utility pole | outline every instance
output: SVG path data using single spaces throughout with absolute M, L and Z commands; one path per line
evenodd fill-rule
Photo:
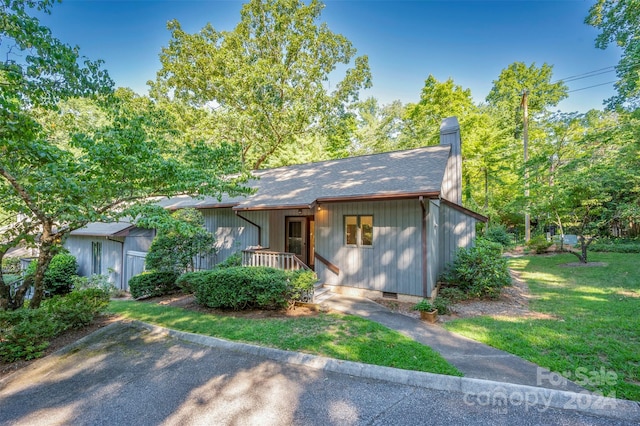
M 525 202 L 525 242 L 529 242 L 531 236 L 530 227 L 529 198 L 529 173 L 527 164 L 528 158 L 528 91 L 524 89 L 522 95 L 521 107 L 523 108 L 523 130 L 524 152 L 524 182 L 525 190 L 524 188 Z

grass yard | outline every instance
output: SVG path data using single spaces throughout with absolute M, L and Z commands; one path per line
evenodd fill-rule
M 239 318 L 230 316 L 206 314 L 180 308 L 132 301 L 112 301 L 109 306 L 109 310 L 122 316 L 177 330 L 217 337 L 224 339 L 325 356 L 339 359 L 404 369 L 459 376 L 463 375 L 433 350 L 381 325 L 358 317 L 338 314 L 321 314 L 311 317 L 281 318 Z
M 527 282 L 533 297 L 529 305 L 530 310 L 551 315 L 554 319 L 483 317 L 455 320 L 444 324 L 447 329 L 522 357 L 557 372 L 589 389 L 614 397 L 640 401 L 640 254 L 589 253 L 589 262 L 605 262 L 608 266 L 568 267 L 561 265 L 578 260 L 570 254 L 551 256 L 530 256 L 510 260 L 510 268 L 519 272 Z

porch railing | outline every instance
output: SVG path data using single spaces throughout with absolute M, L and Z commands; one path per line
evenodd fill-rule
M 307 270 L 311 269 L 299 259 L 293 253 L 277 252 L 255 249 L 242 250 L 242 266 L 263 266 L 286 270 L 298 270 L 302 269 Z

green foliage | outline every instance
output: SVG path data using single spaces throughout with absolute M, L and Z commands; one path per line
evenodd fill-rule
M 505 225 L 493 225 L 487 229 L 487 231 L 484 237 L 486 240 L 494 242 L 499 244 L 503 247 L 509 247 L 512 243 L 512 239 L 506 229 Z
M 62 330 L 80 328 L 88 324 L 94 319 L 96 315 L 104 311 L 109 302 L 109 294 L 102 290 L 95 288 L 80 290 L 76 290 L 64 296 L 57 295 L 46 301 L 43 307 L 50 315 L 54 322 L 60 323 Z
M 2 265 L 1 269 L 2 273 L 9 274 L 15 274 L 20 273 L 21 269 L 21 265 L 20 258 L 14 257 L 10 258 L 2 258 Z
M 465 292 L 470 298 L 498 298 L 502 287 L 512 284 L 507 265 L 507 259 L 502 256 L 502 248 L 500 244 L 477 238 L 476 246 L 468 248 L 462 248 L 457 251 L 456 258 L 446 278 L 450 286 L 455 287 Z
M 65 294 L 70 292 L 74 283 L 74 279 L 77 275 L 78 265 L 75 257 L 69 254 L 65 254 L 61 253 L 54 256 L 51 261 L 47 270 L 44 276 L 44 285 L 46 290 L 52 295 L 56 295 Z
M 429 75 L 421 92 L 420 101 L 416 104 L 410 104 L 406 106 L 402 139 L 400 146 L 404 148 L 413 148 L 428 145 L 438 145 L 440 140 L 440 127 L 442 120 L 448 117 L 456 116 L 466 129 L 467 120 L 476 110 L 470 90 L 454 84 L 452 77 L 444 82 L 439 82 L 433 75 Z
M 300 300 L 306 294 L 313 293 L 314 285 L 318 280 L 317 276 L 313 271 L 305 270 L 299 270 L 295 271 L 287 271 L 288 279 L 288 290 L 287 299 L 290 301 L 295 301 Z
M 195 295 L 198 303 L 213 308 L 230 309 L 237 310 L 257 308 L 262 309 L 273 309 L 282 308 L 287 305 L 287 272 L 278 269 L 263 267 L 230 267 L 209 271 L 193 273 L 190 278 L 190 284 L 194 289 Z M 192 278 L 197 274 L 202 274 L 204 278 Z
M 169 220 L 162 222 L 162 226 L 158 228 L 158 233 L 154 239 L 145 260 L 146 268 L 150 270 L 163 271 L 170 271 L 178 273 L 195 270 L 199 259 L 209 256 L 215 252 L 215 237 L 206 229 L 202 212 L 192 208 L 185 208 L 172 213 Z
M 434 298 L 432 302 L 433 308 L 437 310 L 439 315 L 445 315 L 449 313 L 450 307 L 450 306 L 452 302 L 448 299 L 439 294 L 436 298 Z
M 109 276 L 107 275 L 92 274 L 91 276 L 87 277 L 82 276 L 78 276 L 74 277 L 73 282 L 73 289 L 75 290 L 98 289 L 106 293 L 111 297 L 115 297 L 120 295 L 121 291 L 112 284 L 109 280 Z
M 543 253 L 553 244 L 550 240 L 549 242 L 544 235 L 537 235 L 532 237 L 526 244 L 534 253 Z
M 216 268 L 224 268 L 240 266 L 242 265 L 242 254 L 239 250 L 228 257 L 223 261 L 216 265 Z
M 209 23 L 197 34 L 187 34 L 176 20 L 169 22 L 168 28 L 171 32 L 171 39 L 160 55 L 162 67 L 152 91 L 157 98 L 168 98 L 169 94 L 181 102 L 203 106 L 214 103 L 221 106 L 213 122 L 218 124 L 216 139 L 236 142 L 243 147 L 242 157 L 253 169 L 257 169 L 274 153 L 287 151 L 287 147 L 294 146 L 300 136 L 311 132 L 331 120 L 344 109 L 344 105 L 356 100 L 360 89 L 370 87 L 371 79 L 367 56 L 355 57 L 356 50 L 344 36 L 331 32 L 327 26 L 318 22 L 324 5 L 316 0 L 305 2 L 298 0 L 251 0 L 243 6 L 239 23 L 232 31 L 218 31 Z M 353 62 L 353 66 L 344 71 L 344 77 L 335 79 L 336 68 L 342 70 Z M 331 74 L 333 92 L 329 92 L 326 82 Z
M 78 328 L 89 323 L 108 306 L 109 298 L 105 292 L 97 289 L 89 289 L 85 290 L 75 291 L 63 296 L 57 296 L 45 302 L 41 308 L 35 309 L 0 310 L 0 359 L 4 362 L 11 362 L 21 359 L 28 360 L 42 356 L 43 352 L 49 345 L 49 340 L 67 329 Z
M 429 300 L 425 299 L 423 299 L 418 303 L 413 306 L 413 310 L 424 312 L 430 312 L 436 309 L 434 307 Z
M 28 360 L 42 356 L 43 352 L 49 345 L 48 339 L 54 337 L 60 330 L 60 324 L 52 320 L 51 316 L 44 309 L 32 310 L 24 308 L 12 311 L 6 311 L 0 310 L 0 360 L 7 362 L 12 362 L 20 359 L 24 359 Z
M 614 239 L 600 239 L 590 245 L 588 250 L 595 252 L 627 253 L 640 253 L 640 239 L 634 239 L 616 238 Z
M 596 39 L 596 48 L 605 49 L 612 44 L 622 49 L 622 55 L 616 69 L 619 80 L 615 84 L 618 94 L 607 101 L 610 108 L 626 105 L 637 108 L 640 100 L 640 82 L 637 69 L 640 58 L 640 49 L 637 44 L 640 39 L 640 15 L 637 0 L 597 0 L 592 6 L 585 22 L 601 30 Z
M 133 277 L 129 281 L 129 287 L 132 297 L 136 299 L 144 297 L 155 297 L 173 293 L 179 289 L 176 283 L 178 276 L 179 275 L 172 271 L 147 271 Z
M 468 299 L 469 297 L 464 291 L 457 287 L 453 286 L 442 286 L 438 292 L 438 297 L 447 300 L 451 303 L 456 303 Z

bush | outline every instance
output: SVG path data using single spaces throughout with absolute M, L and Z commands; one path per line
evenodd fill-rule
M 468 299 L 467 294 L 458 287 L 448 286 L 444 286 L 439 289 L 438 293 L 438 297 L 446 299 L 451 303 L 456 303 Z
M 100 313 L 105 309 L 109 302 L 109 294 L 101 289 L 91 288 L 90 289 L 76 290 L 64 296 L 55 296 L 51 299 L 46 301 L 44 307 L 54 320 L 56 322 L 60 324 L 63 330 L 70 329 L 79 328 L 88 324 Z
M 618 238 L 614 238 L 612 239 L 600 239 L 594 242 L 589 245 L 589 251 L 598 252 L 630 253 L 640 253 L 640 239 Z
M 242 266 L 242 256 L 241 252 L 235 252 L 222 262 L 216 265 L 216 268 L 220 268 L 237 267 Z
M 37 309 L 22 308 L 14 311 L 0 311 L 0 360 L 7 362 L 13 362 L 19 359 L 31 359 L 40 357 L 49 345 L 49 340 L 67 329 L 78 328 L 88 324 L 101 312 L 105 309 L 109 302 L 109 295 L 99 289 L 89 289 L 85 290 L 74 291 L 64 296 L 58 295 L 44 302 L 41 308 Z
M 190 274 L 182 282 L 188 281 L 193 288 L 198 303 L 213 308 L 240 310 L 253 308 L 268 309 L 282 308 L 286 306 L 289 285 L 287 272 L 273 268 L 263 267 L 229 267 Z
M 0 311 L 0 360 L 7 362 L 13 362 L 20 359 L 24 359 L 28 360 L 42 356 L 43 352 L 49 345 L 48 339 L 52 338 L 63 329 L 63 325 L 53 320 L 46 310 L 42 309 L 31 310 L 31 309 L 22 308 L 14 311 Z
M 147 271 L 133 277 L 129 281 L 129 289 L 133 298 L 137 299 L 143 297 L 155 297 L 173 293 L 178 290 L 176 283 L 176 281 L 178 274 L 172 271 Z
M 290 301 L 301 301 L 313 293 L 315 284 L 318 280 L 316 275 L 313 271 L 307 270 L 299 270 L 295 271 L 287 271 L 289 281 L 287 299 Z
M 486 240 L 494 242 L 499 244 L 503 247 L 509 247 L 512 243 L 511 237 L 507 231 L 505 226 L 501 225 L 495 225 L 489 228 L 488 228 L 486 233 L 484 237 Z
M 187 294 L 191 294 L 195 293 L 197 287 L 210 280 L 210 276 L 213 271 L 198 271 L 196 272 L 191 272 L 183 274 L 176 280 L 176 285 L 183 293 Z
M 75 290 L 98 289 L 103 291 L 111 297 L 115 297 L 121 294 L 121 290 L 115 287 L 109 280 L 109 275 L 102 275 L 94 274 L 88 277 L 82 277 L 78 276 L 74 277 L 73 282 L 73 289 Z
M 433 308 L 437 310 L 439 315 L 445 315 L 449 313 L 449 309 L 452 302 L 448 299 L 439 295 L 433 299 L 432 304 Z
M 527 242 L 527 246 L 536 253 L 544 253 L 553 243 L 548 241 L 544 235 L 538 235 L 533 237 Z
M 3 258 L 1 266 L 1 272 L 7 274 L 19 274 L 21 271 L 21 265 L 20 258 L 14 257 L 7 258 Z
M 478 238 L 475 247 L 459 249 L 455 260 L 446 278 L 449 283 L 449 287 L 455 287 L 466 293 L 470 298 L 481 297 L 495 298 L 499 297 L 501 288 L 512 283 L 507 265 L 507 259 L 502 256 L 502 248 L 500 244 Z
M 44 288 L 52 295 L 68 294 L 72 288 L 74 277 L 77 276 L 78 265 L 75 257 L 69 254 L 61 253 L 53 257 L 44 276 Z

